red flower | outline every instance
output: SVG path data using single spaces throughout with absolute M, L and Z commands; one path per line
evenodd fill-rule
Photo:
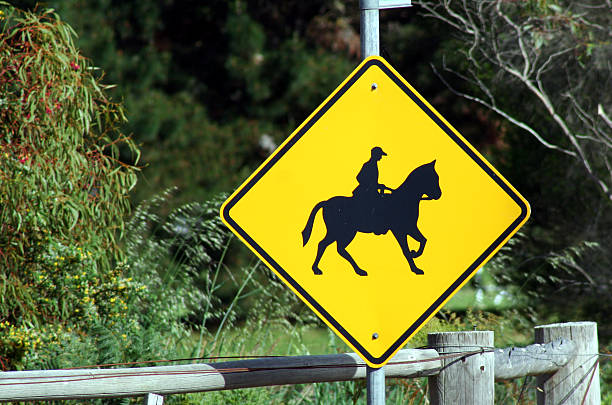
M 70 65 L 72 69 L 76 71 L 80 69 L 80 66 L 74 62 L 70 62 Z

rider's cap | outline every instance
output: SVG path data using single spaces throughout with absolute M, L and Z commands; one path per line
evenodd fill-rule
M 373 155 L 381 156 L 385 156 L 387 155 L 382 149 L 382 148 L 377 146 L 377 147 L 372 148 L 371 153 Z

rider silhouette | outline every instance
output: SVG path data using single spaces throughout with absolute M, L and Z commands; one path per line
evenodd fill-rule
M 363 220 L 367 223 L 367 228 L 372 229 L 375 234 L 381 234 L 385 232 L 384 227 L 377 226 L 376 213 L 379 209 L 381 200 L 385 190 L 393 191 L 394 190 L 378 182 L 378 171 L 377 162 L 381 160 L 383 156 L 387 155 L 379 146 L 372 148 L 370 159 L 364 163 L 356 178 L 359 184 L 353 191 L 353 196 L 357 199 L 363 202 L 364 206 L 370 207 L 370 213 L 365 213 Z

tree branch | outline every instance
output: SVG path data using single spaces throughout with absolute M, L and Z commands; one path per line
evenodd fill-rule
M 606 114 L 601 104 L 598 104 L 598 114 L 611 129 L 612 129 L 612 121 Z
M 466 43 L 465 51 L 468 62 L 473 66 L 466 68 L 471 78 L 447 68 L 443 59 L 444 69 L 464 81 L 476 86 L 486 98 L 457 91 L 432 65 L 435 73 L 454 94 L 483 105 L 529 133 L 546 148 L 556 150 L 577 159 L 603 192 L 612 199 L 610 191 L 612 182 L 607 179 L 608 175 L 598 171 L 594 168 L 608 167 L 607 151 L 612 150 L 612 140 L 605 126 L 612 129 L 612 121 L 599 102 L 597 115 L 588 113 L 581 105 L 582 99 L 591 100 L 593 95 L 588 86 L 589 73 L 593 72 L 592 78 L 599 81 L 602 67 L 585 71 L 585 63 L 589 63 L 584 47 L 588 44 L 603 44 L 612 31 L 608 28 L 590 21 L 588 13 L 581 14 L 573 9 L 558 10 L 551 14 L 544 11 L 529 11 L 527 17 L 521 4 L 499 0 L 461 0 L 459 7 L 453 7 L 451 0 L 445 0 L 441 3 L 415 0 L 434 17 L 448 23 L 464 35 Z M 494 90 L 495 80 L 507 80 L 508 76 L 515 79 L 524 86 L 526 98 L 538 102 L 570 146 L 554 142 L 523 119 L 497 104 Z M 545 40 L 543 44 L 533 42 L 530 36 L 534 27 L 544 27 Z M 566 110 L 563 99 L 564 94 L 569 97 L 573 106 Z M 605 159 L 589 151 L 598 149 L 604 148 Z M 491 79 L 491 63 L 497 71 L 495 77 Z M 576 25 L 589 32 L 573 31 Z M 604 35 L 600 41 L 594 35 Z M 609 96 L 606 92 L 600 98 Z M 593 101 L 585 101 L 589 106 Z M 575 97 L 581 97 L 580 103 Z
M 577 157 L 576 153 L 572 151 L 550 143 L 545 140 L 536 130 L 524 122 L 512 116 L 505 111 L 497 107 L 494 103 L 490 103 L 478 97 L 461 92 L 452 87 L 446 80 L 437 70 L 434 65 L 431 65 L 433 71 L 447 87 L 453 93 L 464 98 L 478 103 L 486 107 L 500 115 L 517 126 L 525 130 L 535 137 L 541 144 L 550 149 L 558 151 L 573 157 Z M 457 74 L 457 73 L 447 69 L 447 71 Z

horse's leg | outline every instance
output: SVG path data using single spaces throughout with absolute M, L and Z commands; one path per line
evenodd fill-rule
M 413 257 L 408 245 L 407 240 L 407 235 L 399 232 L 395 230 L 391 229 L 393 234 L 400 246 L 404 255 L 406 258 L 413 273 L 420 275 L 425 274 L 421 269 L 417 268 L 414 262 Z
M 337 251 L 341 257 L 345 258 L 352 266 L 356 274 L 363 276 L 367 276 L 368 274 L 367 272 L 360 268 L 346 249 L 346 248 L 354 238 L 357 232 L 353 232 L 352 235 L 347 235 L 337 241 Z
M 321 270 L 318 267 L 319 262 L 324 252 L 329 245 L 334 242 L 334 238 L 330 237 L 329 231 L 324 238 L 319 242 L 317 250 L 317 254 L 314 262 L 312 266 L 312 269 L 315 275 L 319 275 L 323 274 Z
M 415 226 L 414 230 L 411 231 L 413 232 L 409 232 L 409 235 L 419 242 L 419 247 L 417 251 L 412 250 L 411 253 L 412 258 L 416 258 L 422 255 L 423 252 L 426 244 L 427 240 L 422 234 L 419 229 Z

